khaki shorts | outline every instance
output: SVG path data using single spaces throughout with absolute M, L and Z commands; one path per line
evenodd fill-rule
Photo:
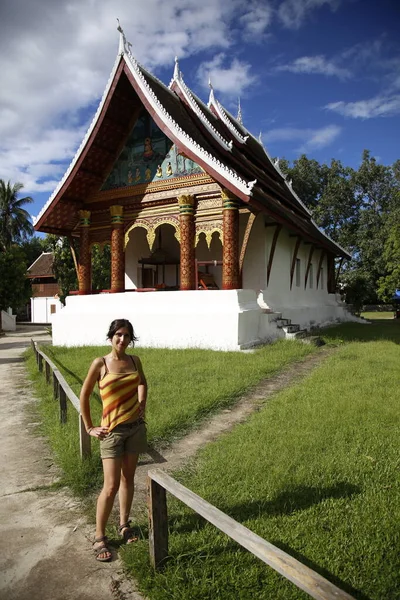
M 147 452 L 147 435 L 145 422 L 142 418 L 132 423 L 125 423 L 118 425 L 106 436 L 104 440 L 100 441 L 100 454 L 102 459 L 109 458 L 117 458 L 121 457 L 125 454 L 130 453 L 135 454 Z

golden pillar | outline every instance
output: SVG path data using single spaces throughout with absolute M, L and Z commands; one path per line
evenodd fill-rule
M 111 231 L 111 293 L 125 292 L 124 282 L 125 272 L 124 234 L 123 211 L 123 206 L 115 205 L 110 207 L 112 233 Z
M 91 258 L 89 241 L 90 227 L 90 211 L 80 210 L 78 214 L 80 219 L 80 249 L 79 256 L 78 275 L 79 295 L 91 294 Z
M 195 289 L 195 235 L 194 212 L 194 204 L 195 200 L 192 195 L 180 195 L 178 199 L 180 213 L 179 217 L 180 227 L 180 290 L 191 290 Z
M 223 255 L 222 278 L 222 289 L 226 290 L 239 288 L 239 210 L 238 212 L 239 203 L 238 199 L 230 191 L 223 189 L 221 193 L 222 200 L 223 222 Z

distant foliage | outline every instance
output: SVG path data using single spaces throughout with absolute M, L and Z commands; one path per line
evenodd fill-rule
M 66 297 L 73 291 L 78 289 L 78 279 L 71 249 L 71 243 L 68 238 L 51 235 L 47 235 L 45 239 L 49 247 L 54 254 L 53 270 L 60 289 L 60 300 L 65 304 Z M 101 248 L 96 245 L 92 249 L 92 290 L 96 290 L 110 289 L 111 254 L 109 244 Z M 77 240 L 73 242 L 77 260 L 79 263 L 79 243 Z
M 317 224 L 335 241 L 350 252 L 354 259 L 346 265 L 341 276 L 340 283 L 348 302 L 359 308 L 364 303 L 376 303 L 380 300 L 387 302 L 400 285 L 400 159 L 391 166 L 380 165 L 369 151 L 364 150 L 359 170 L 346 167 L 338 160 L 332 159 L 329 165 L 320 163 L 303 155 L 291 164 L 284 159 L 280 161 L 280 168 L 292 182 L 293 188 L 308 208 Z
M 17 245 L 0 253 L 0 310 L 6 310 L 10 307 L 15 311 L 21 307 L 29 300 L 30 295 L 30 286 L 26 276 L 26 259 L 22 250 Z
M 0 179 L 0 245 L 3 250 L 9 250 L 13 244 L 22 242 L 32 236 L 34 232 L 29 213 L 23 207 L 24 204 L 32 203 L 33 199 L 29 196 L 22 198 L 18 198 L 18 194 L 23 188 L 23 183 L 17 183 L 13 184 Z

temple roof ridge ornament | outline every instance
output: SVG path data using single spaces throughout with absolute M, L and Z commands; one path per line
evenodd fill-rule
M 118 25 L 117 30 L 118 30 L 120 34 L 119 45 L 119 50 L 118 52 L 121 57 L 125 52 L 130 52 L 130 48 L 133 47 L 131 43 L 127 41 L 125 34 L 120 24 L 120 22 L 118 18 L 117 19 Z
M 238 99 L 238 110 L 236 119 L 239 124 L 243 126 L 243 121 L 241 105 L 240 96 Z
M 155 80 L 159 81 L 142 68 L 130 52 L 122 56 L 146 99 L 157 114 L 171 130 L 173 133 L 183 144 L 223 177 L 225 177 L 239 190 L 247 196 L 252 196 L 252 188 L 247 181 L 243 179 L 232 169 L 228 167 L 219 160 L 212 154 L 206 150 L 179 126 L 167 111 L 147 81 L 143 74 L 142 70 L 146 72 L 146 75 Z M 164 89 L 176 97 L 170 89 L 164 84 L 160 82 Z
M 230 151 L 232 150 L 233 143 L 232 139 L 228 142 L 215 128 L 204 113 L 196 100 L 193 95 L 189 87 L 185 83 L 183 79 L 181 72 L 179 79 L 175 79 L 172 81 L 176 81 L 190 106 L 200 119 L 206 128 L 217 142 L 225 148 L 225 150 Z
M 209 109 L 212 106 L 210 105 L 215 104 L 215 100 L 213 87 L 211 82 L 211 78 L 209 78 L 209 82 L 208 83 L 210 89 L 209 100 L 207 105 Z
M 180 81 L 182 77 L 182 74 L 179 68 L 179 61 L 178 56 L 175 56 L 175 62 L 173 76 L 170 82 L 168 87 L 171 88 L 171 87 L 175 80 L 176 81 Z
M 218 100 L 214 98 L 213 106 L 214 106 L 216 110 L 218 115 L 238 141 L 244 145 L 249 137 L 250 136 L 243 136 L 234 125 L 228 116 L 227 112 L 222 105 Z

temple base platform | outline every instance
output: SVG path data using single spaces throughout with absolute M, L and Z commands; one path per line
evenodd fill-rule
M 99 346 L 107 344 L 106 336 L 110 323 L 115 319 L 124 318 L 130 320 L 138 338 L 137 346 L 167 348 L 198 348 L 228 351 L 235 351 L 253 347 L 284 336 L 284 332 L 277 327 L 278 314 L 259 304 L 259 294 L 254 290 L 232 290 L 128 292 L 111 294 L 69 296 L 63 309 L 54 316 L 52 324 L 53 344 L 63 346 Z M 324 325 L 338 321 L 353 320 L 348 312 L 335 302 L 324 307 Z M 315 325 L 319 325 L 315 318 L 319 311 L 311 307 Z M 307 307 L 302 307 L 305 314 Z

